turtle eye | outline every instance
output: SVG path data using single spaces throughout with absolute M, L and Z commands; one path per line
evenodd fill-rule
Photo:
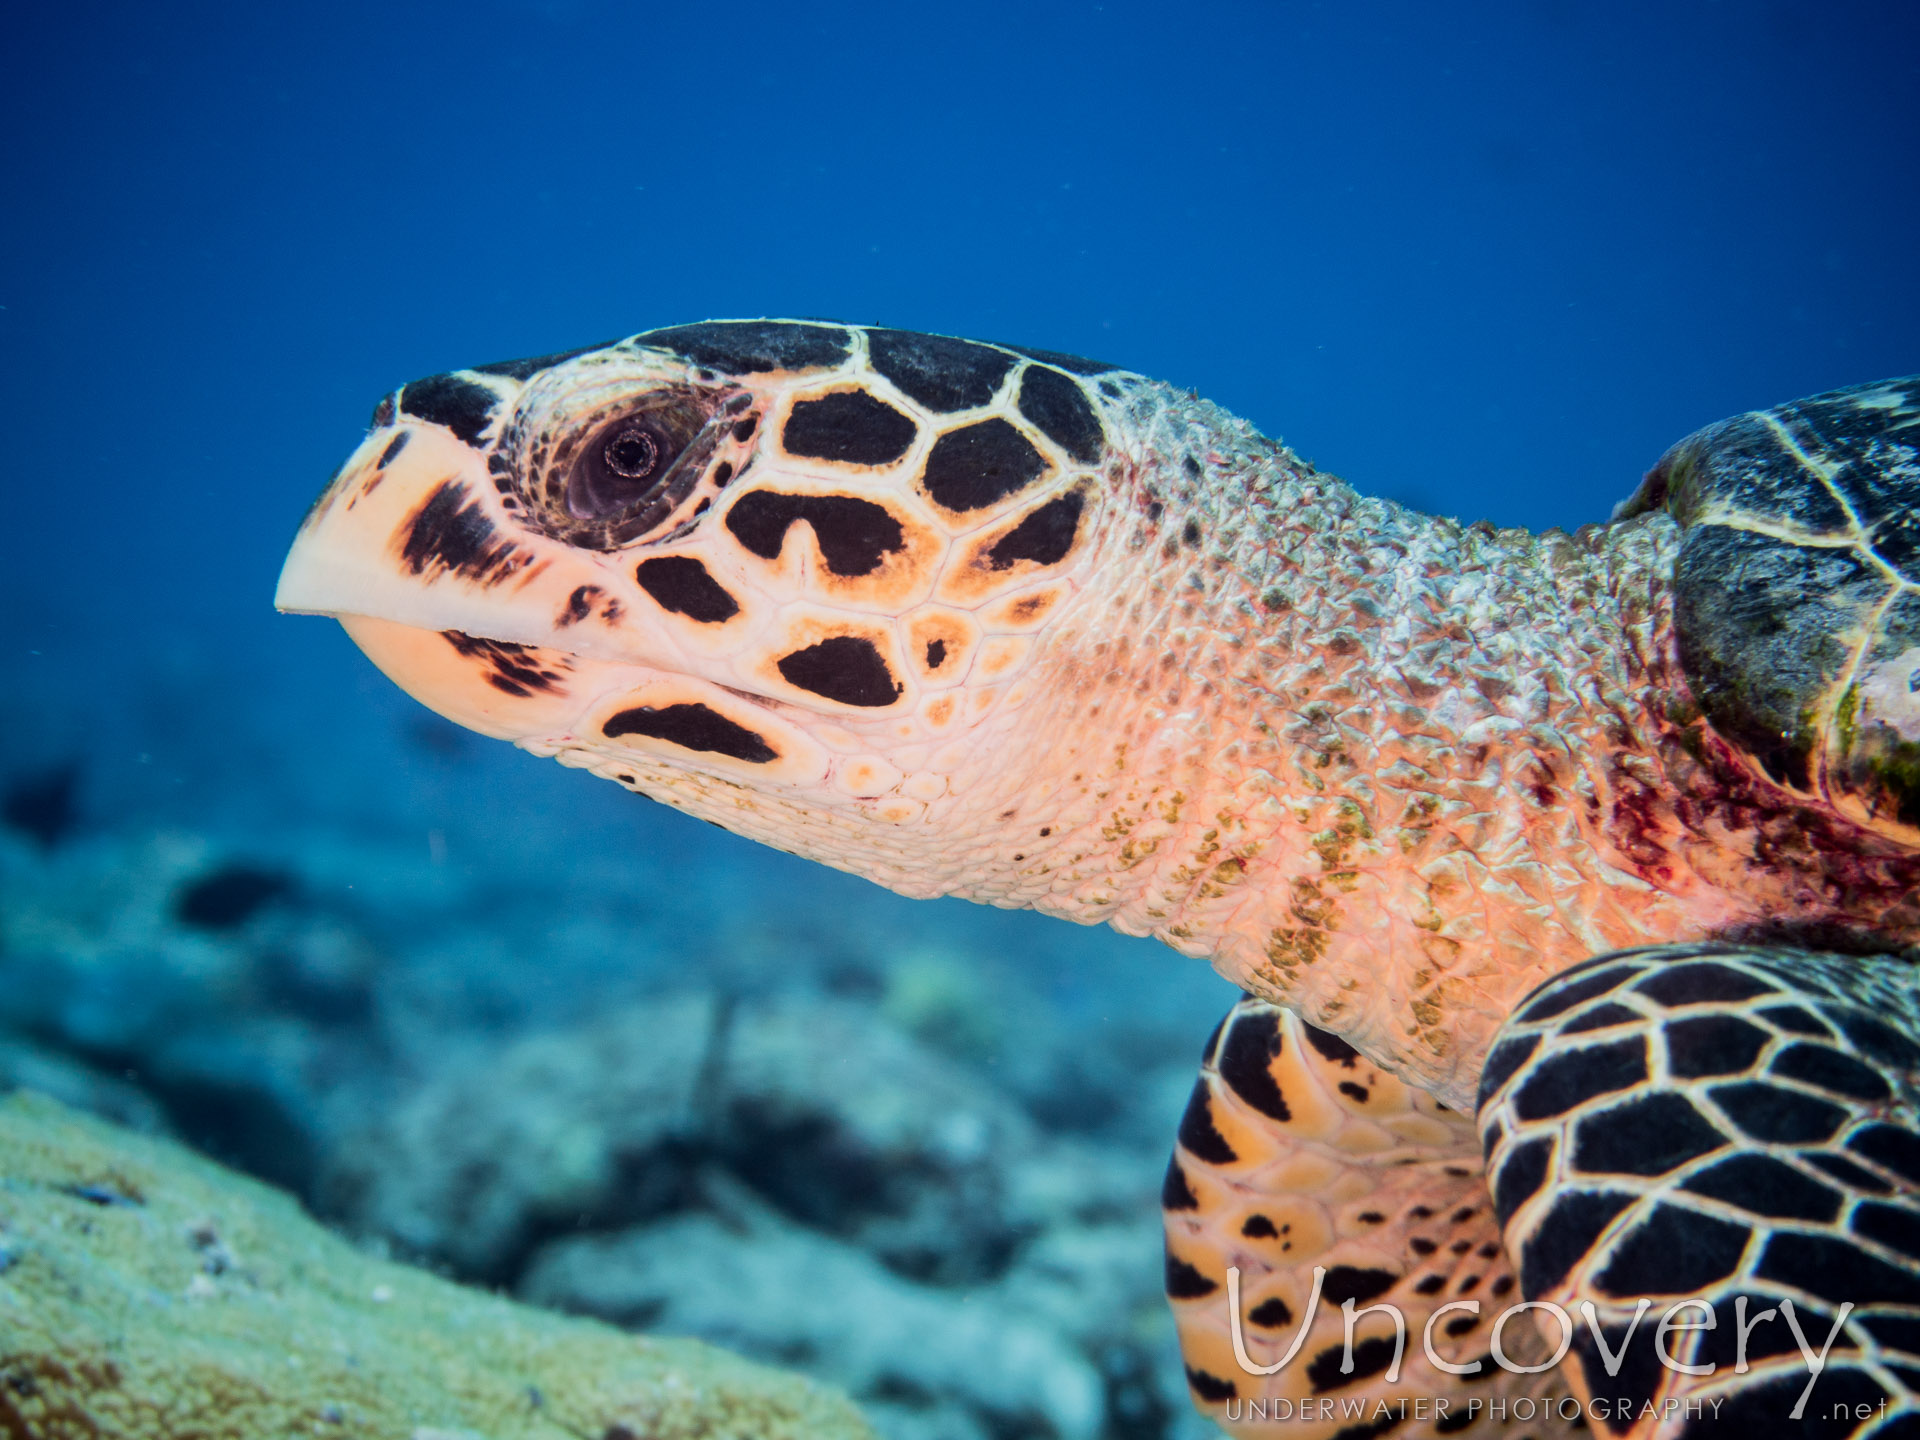
M 657 385 L 638 392 L 586 391 L 575 410 L 543 415 L 538 407 L 517 416 L 503 433 L 498 451 L 487 462 L 497 481 L 523 504 L 522 523 L 567 543 L 596 550 L 615 550 L 637 542 L 670 520 L 712 468 L 715 453 L 735 422 L 720 410 L 726 391 Z
M 614 517 L 654 499 L 677 456 L 669 438 L 660 429 L 641 420 L 631 419 L 615 424 L 588 446 L 568 481 L 566 507 L 575 518 L 588 520 Z

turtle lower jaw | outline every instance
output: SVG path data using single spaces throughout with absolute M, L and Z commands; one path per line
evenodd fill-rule
M 544 755 L 576 755 L 578 764 L 634 785 L 633 774 L 689 769 L 805 787 L 823 782 L 832 759 L 818 742 L 779 713 L 785 707 L 700 679 L 635 663 L 612 661 L 451 630 L 436 631 L 357 614 L 334 616 L 376 667 L 413 699 L 458 725 Z
M 359 614 L 336 614 L 341 627 L 384 675 L 412 698 L 452 722 L 492 738 L 518 742 L 569 733 L 594 695 L 640 678 L 607 673 L 636 668 L 591 661 L 559 651 L 452 630 L 438 631 Z

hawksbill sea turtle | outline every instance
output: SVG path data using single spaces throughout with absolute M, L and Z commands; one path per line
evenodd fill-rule
M 1920 1001 L 1920 377 L 1854 387 L 1715 424 L 1674 447 L 1607 524 L 1539 535 L 1432 517 L 1358 493 L 1192 393 L 1071 355 L 834 322 L 752 320 L 681 325 L 574 352 L 435 375 L 397 389 L 301 526 L 278 586 L 281 609 L 334 615 L 382 671 L 438 713 L 739 832 L 916 896 L 957 895 L 1151 936 L 1212 964 L 1247 993 L 1210 1039 L 1164 1183 L 1167 1281 L 1195 1403 L 1240 1434 L 1534 1434 L 1587 1425 L 1606 1435 L 1920 1434 Z

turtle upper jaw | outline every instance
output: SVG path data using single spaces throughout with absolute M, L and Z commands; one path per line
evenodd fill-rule
M 456 631 L 482 639 L 540 647 L 594 659 L 686 669 L 688 658 L 657 633 L 627 624 L 614 581 L 591 553 L 560 545 L 510 522 L 488 473 L 486 453 L 437 425 L 404 421 L 372 430 L 308 514 L 282 567 L 274 602 L 282 612 L 365 617 L 433 632 Z
M 372 430 L 307 516 L 284 563 L 274 602 L 281 611 L 334 617 L 381 671 L 417 700 L 458 725 L 544 753 L 567 753 L 634 783 L 664 739 L 681 761 L 707 771 L 802 786 L 820 782 L 829 757 L 781 703 L 724 683 L 711 658 L 689 653 L 652 627 L 635 624 L 620 581 L 600 555 L 557 543 L 511 521 L 489 477 L 486 453 L 436 425 L 403 421 Z

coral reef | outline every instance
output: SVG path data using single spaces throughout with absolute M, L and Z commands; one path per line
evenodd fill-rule
M 229 1172 L 169 1142 L 130 1134 L 31 1094 L 0 1100 L 0 1432 L 14 1440 L 152 1440 L 183 1435 L 250 1440 L 279 1435 L 411 1437 L 415 1440 L 639 1440 L 860 1440 L 871 1433 L 845 1398 L 808 1380 L 749 1363 L 694 1341 L 644 1339 L 526 1307 L 365 1255 L 308 1219 L 288 1196 Z
M 557 1241 L 541 1250 L 518 1289 L 530 1301 L 675 1333 L 703 1334 L 746 1353 L 799 1362 L 887 1410 L 887 1428 L 894 1434 L 1052 1434 L 1064 1440 L 1088 1440 L 1099 1428 L 1104 1408 L 1100 1375 L 1076 1346 L 993 1286 L 968 1293 L 962 1301 L 942 1290 L 905 1281 L 856 1247 L 823 1240 L 743 1194 L 716 1200 L 720 1213 L 690 1214 L 611 1236 Z
M 336 788 L 367 813 L 320 826 L 286 788 L 306 772 L 274 771 L 277 791 L 218 793 L 303 811 L 309 821 L 194 831 L 81 806 L 45 835 L 15 820 L 0 824 L 0 1089 L 32 1088 L 279 1184 L 368 1248 L 644 1334 L 700 1337 L 847 1388 L 887 1440 L 1162 1440 L 1208 1432 L 1189 1409 L 1160 1285 L 1155 1193 L 1201 1039 L 1225 1003 L 1221 982 L 1139 943 L 1054 925 L 1045 949 L 1020 944 L 1019 917 L 957 905 L 916 905 L 755 848 L 656 808 L 454 751 L 360 757 L 352 773 L 396 776 L 392 793 L 345 781 Z M 109 1206 L 94 1219 L 125 1224 L 134 1212 Z
M 903 1274 L 951 1284 L 995 1274 L 1018 1243 L 1045 1223 L 1022 1172 L 1042 1159 L 1039 1127 L 1002 1095 L 851 1003 L 802 995 L 734 1002 L 690 994 L 629 1007 L 590 1024 L 540 1035 L 443 1067 L 368 1133 L 344 1139 L 320 1185 L 326 1208 L 361 1230 L 382 1234 L 466 1272 L 500 1278 L 512 1272 L 535 1240 L 591 1214 L 599 1225 L 643 1219 L 680 1207 L 690 1169 L 706 1162 L 726 1166 L 809 1225 L 854 1241 Z M 1100 1167 L 1089 1166 L 1082 1203 L 1116 1202 L 1092 1192 Z
M 343 1142 L 321 1192 L 352 1226 L 468 1272 L 516 1282 L 523 1298 L 642 1329 L 691 1334 L 803 1367 L 852 1390 L 890 1435 L 1093 1437 L 1113 1411 L 1164 1416 L 1181 1398 L 1137 1384 L 1166 1350 L 1153 1170 L 1071 1137 L 1049 1136 L 993 1087 L 850 1002 L 796 996 L 733 1004 L 685 995 L 633 1007 L 582 1027 L 530 1038 L 436 1073 L 372 1130 Z

